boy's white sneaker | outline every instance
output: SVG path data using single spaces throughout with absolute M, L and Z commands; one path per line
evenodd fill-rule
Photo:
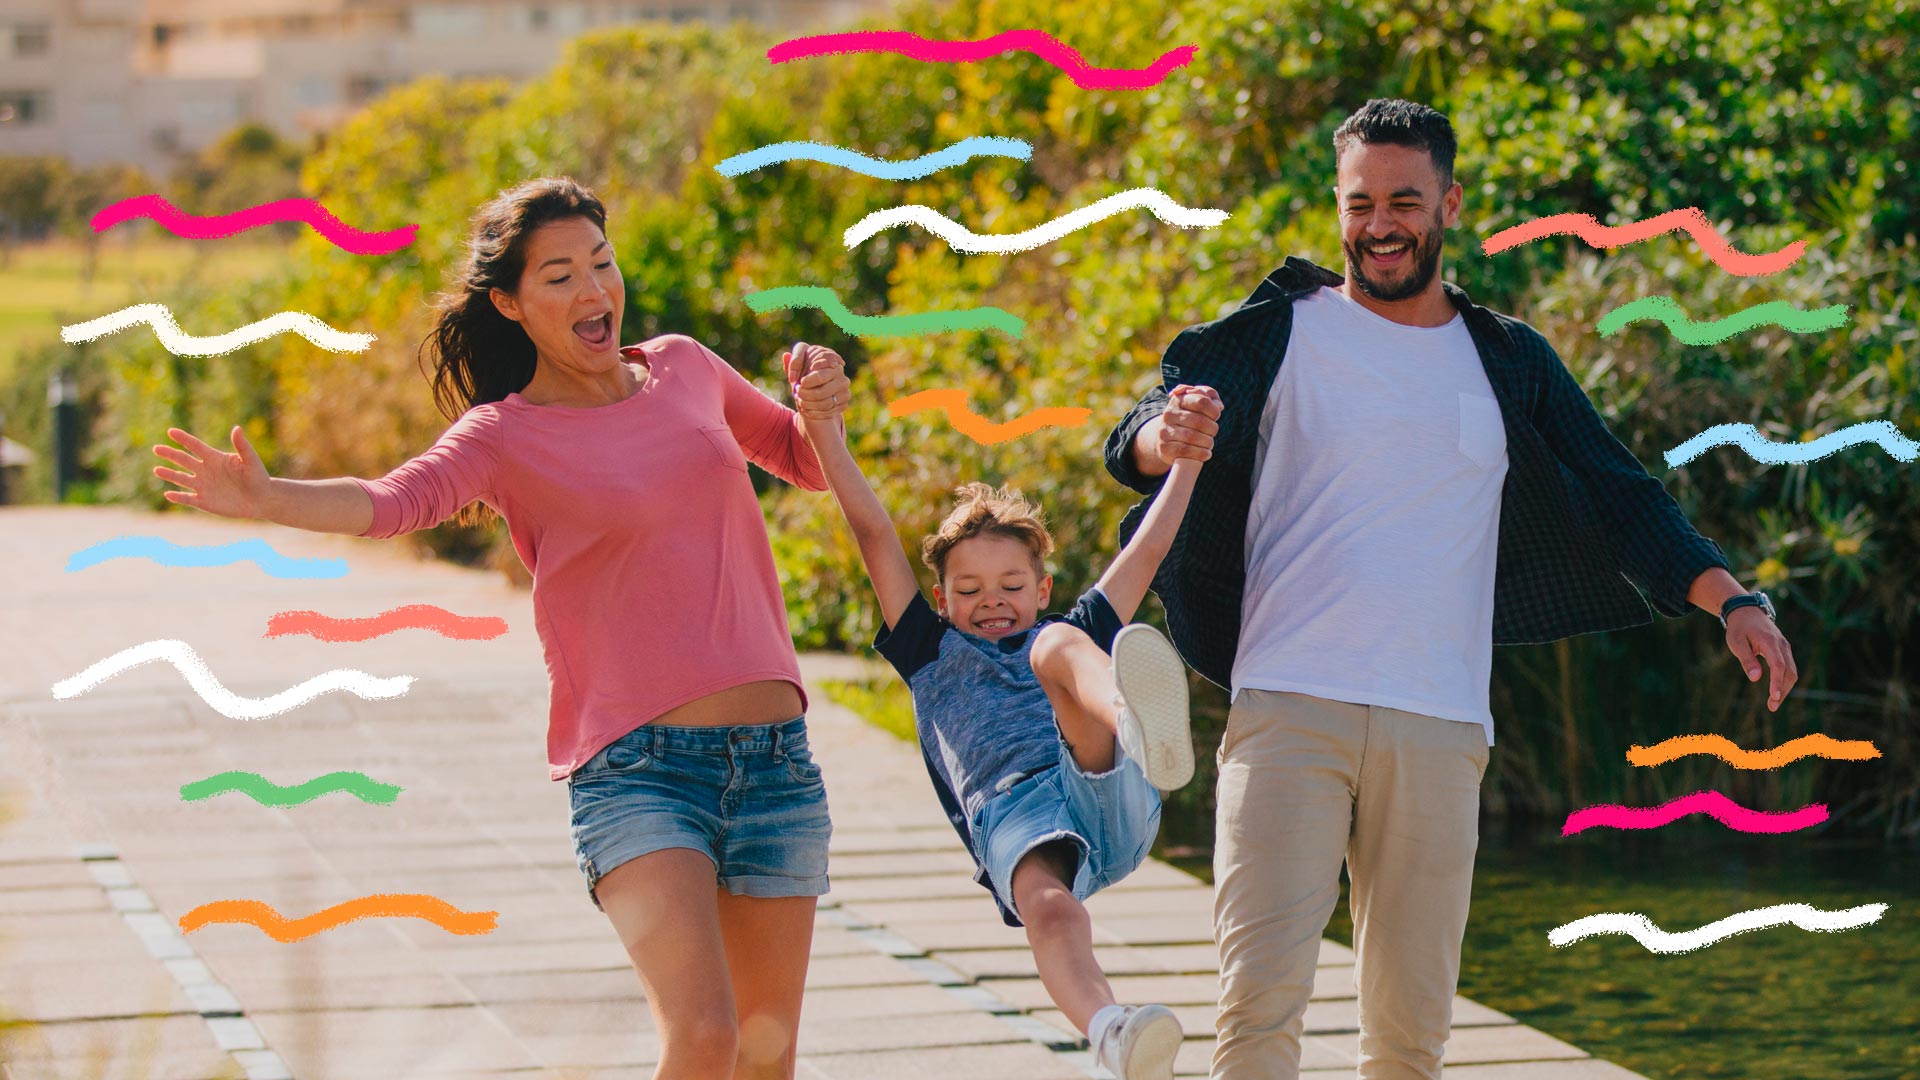
M 1164 1005 L 1126 1006 L 1122 1016 L 1109 1025 L 1099 1046 L 1094 1048 L 1096 1060 L 1119 1080 L 1173 1080 L 1176 1057 L 1185 1035 L 1177 1017 Z
M 1123 752 L 1140 766 L 1152 785 L 1162 791 L 1171 791 L 1189 783 L 1195 771 L 1188 703 L 1187 668 L 1165 636 L 1150 625 L 1135 623 L 1123 627 L 1113 641 L 1112 656 L 1118 711 L 1118 736 Z

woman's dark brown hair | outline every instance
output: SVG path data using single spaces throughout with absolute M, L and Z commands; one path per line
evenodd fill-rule
M 583 216 L 605 232 L 605 207 L 591 192 L 568 177 L 542 177 L 506 189 L 480 208 L 472 219 L 464 263 L 450 287 L 435 297 L 436 324 L 420 347 L 419 360 L 430 381 L 436 405 L 450 422 L 475 405 L 503 400 L 507 394 L 524 390 L 535 373 L 536 349 L 521 325 L 500 313 L 489 296 L 493 288 L 516 294 L 525 268 L 529 237 L 540 225 Z M 454 518 L 457 525 L 480 524 L 493 517 L 480 503 L 463 507 Z
M 465 261 L 451 286 L 436 298 L 436 324 L 419 349 L 423 370 L 430 355 L 433 366 L 429 378 L 437 407 L 451 421 L 475 405 L 503 400 L 507 394 L 525 389 L 535 371 L 535 346 L 520 325 L 499 312 L 489 297 L 493 288 L 516 294 L 525 268 L 528 239 L 539 226 L 559 220 L 584 216 L 605 232 L 606 214 L 603 204 L 589 191 L 568 177 L 545 177 L 524 182 L 497 195 L 477 211 L 472 220 Z

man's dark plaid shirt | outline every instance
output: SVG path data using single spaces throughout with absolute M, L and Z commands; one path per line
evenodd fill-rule
M 1530 643 L 1649 623 L 1652 619 L 1643 590 L 1661 614 L 1678 617 L 1691 609 L 1685 597 L 1700 572 L 1728 564 L 1719 546 L 1693 529 L 1669 494 L 1612 434 L 1546 339 L 1524 323 L 1476 305 L 1452 283 L 1442 283 L 1447 296 L 1462 313 L 1501 411 L 1509 453 L 1499 524 L 1492 633 L 1495 645 Z M 1174 641 L 1187 664 L 1214 683 L 1228 687 L 1240 632 L 1246 532 L 1262 411 L 1290 338 L 1294 300 L 1324 285 L 1339 287 L 1343 277 L 1298 257 L 1289 257 L 1234 312 L 1182 331 L 1163 354 L 1162 385 L 1151 390 L 1109 434 L 1105 464 L 1117 480 L 1150 497 L 1133 508 L 1120 525 L 1122 543 L 1131 537 L 1164 478 L 1144 476 L 1134 465 L 1131 446 L 1140 427 L 1166 409 L 1168 389 L 1180 384 L 1214 386 L 1224 406 L 1212 456 L 1199 473 L 1188 512 L 1154 581 Z

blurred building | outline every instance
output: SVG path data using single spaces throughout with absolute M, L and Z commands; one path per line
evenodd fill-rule
M 0 0 L 0 155 L 58 155 L 81 167 L 122 160 L 159 174 L 245 120 L 256 120 L 295 140 L 334 125 L 390 85 L 437 73 L 457 77 L 532 78 L 552 68 L 565 40 L 588 30 L 649 20 L 680 22 L 750 20 L 784 33 L 815 33 L 840 28 L 887 6 L 890 0 Z

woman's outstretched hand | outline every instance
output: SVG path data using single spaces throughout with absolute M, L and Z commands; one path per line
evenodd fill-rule
M 154 467 L 153 475 L 184 490 L 166 490 L 162 496 L 171 502 L 188 505 L 217 515 L 238 518 L 264 518 L 271 480 L 264 464 L 238 425 L 229 433 L 235 452 L 222 451 L 179 428 L 168 428 L 168 436 L 186 449 L 155 444 L 153 453 L 181 468 Z

